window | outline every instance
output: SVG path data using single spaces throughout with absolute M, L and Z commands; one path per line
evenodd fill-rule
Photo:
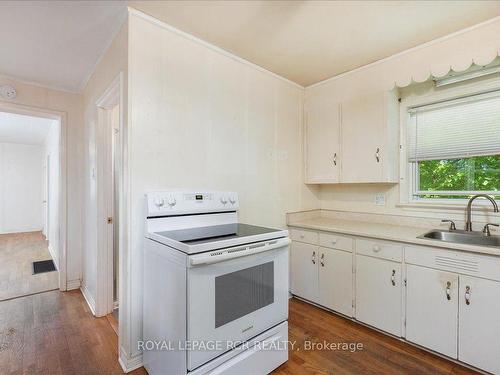
M 408 137 L 408 165 L 410 169 L 412 200 L 433 199 L 462 199 L 476 193 L 488 193 L 500 199 L 500 91 L 497 91 L 410 109 L 409 114 Z

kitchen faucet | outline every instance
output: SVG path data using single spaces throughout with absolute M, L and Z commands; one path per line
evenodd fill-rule
M 498 206 L 496 202 L 491 196 L 484 194 L 478 194 L 471 197 L 468 202 L 466 210 L 467 215 L 467 219 L 465 229 L 467 231 L 472 231 L 472 227 L 471 214 L 472 204 L 475 199 L 480 197 L 488 199 L 493 205 L 494 209 L 494 212 L 499 212 Z

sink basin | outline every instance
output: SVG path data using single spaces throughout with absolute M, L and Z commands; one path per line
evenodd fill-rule
M 481 232 L 475 232 L 456 230 L 452 231 L 446 230 L 433 230 L 418 237 L 418 238 L 425 239 L 462 244 L 484 246 L 500 247 L 500 236 L 487 236 Z

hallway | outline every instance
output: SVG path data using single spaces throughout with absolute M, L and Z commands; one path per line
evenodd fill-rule
M 59 288 L 58 272 L 54 271 L 33 275 L 33 262 L 36 261 L 52 259 L 47 247 L 47 243 L 41 232 L 26 232 L 28 233 L 0 234 L 0 301 Z

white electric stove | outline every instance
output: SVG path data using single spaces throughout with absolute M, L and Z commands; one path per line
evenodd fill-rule
M 287 230 L 238 223 L 238 195 L 230 192 L 184 191 L 153 192 L 147 195 L 146 236 L 144 251 L 144 300 L 143 305 L 144 321 L 143 330 L 144 344 L 153 345 L 157 350 L 150 350 L 144 345 L 144 364 L 150 375 L 179 374 L 267 374 L 287 360 L 288 276 L 289 239 Z

